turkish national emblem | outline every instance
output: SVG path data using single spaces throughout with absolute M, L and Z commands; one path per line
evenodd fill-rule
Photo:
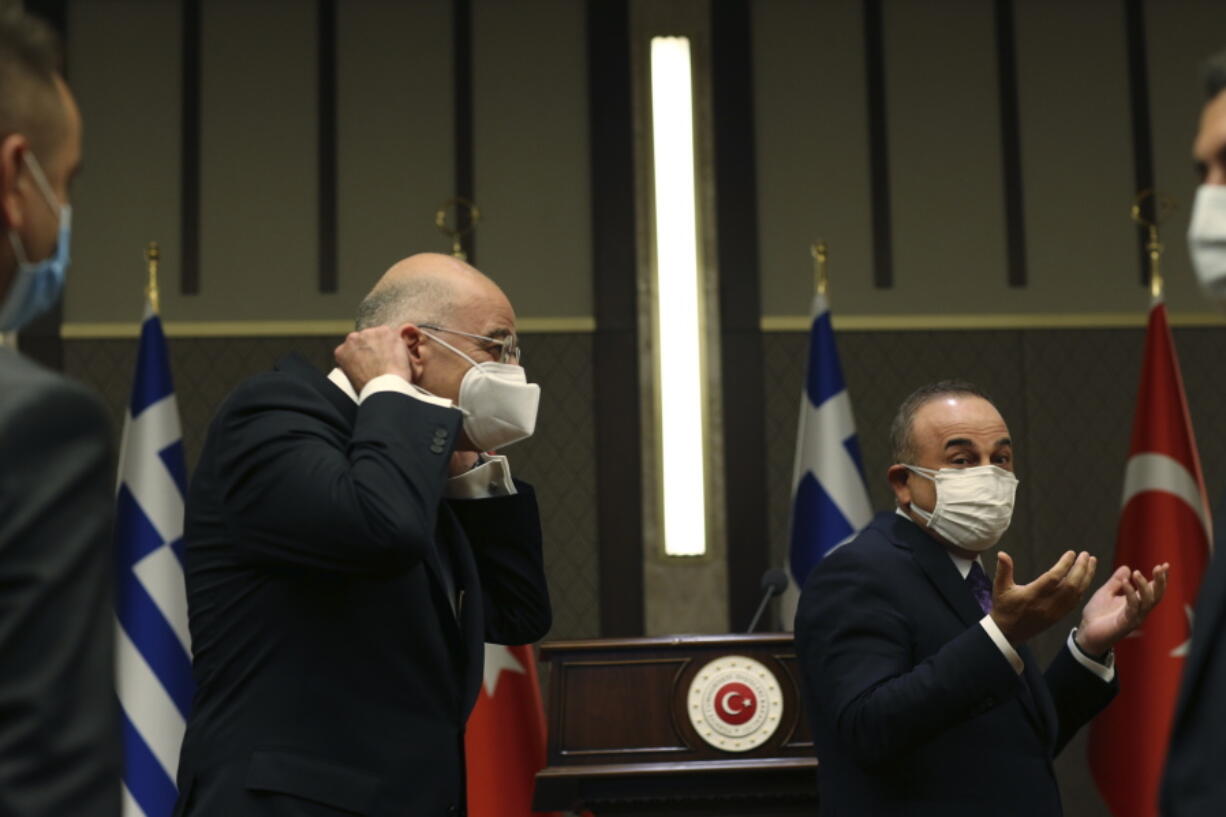
M 743 656 L 725 656 L 702 667 L 691 682 L 687 697 L 687 710 L 690 721 L 700 737 L 710 745 L 728 752 L 742 752 L 751 750 L 765 743 L 776 731 L 783 713 L 782 689 L 772 671 L 760 662 Z
M 1121 681 L 1120 694 L 1091 725 L 1089 748 L 1090 770 L 1114 817 L 1157 817 L 1160 781 L 1192 623 L 1192 608 L 1209 559 L 1212 529 L 1201 469 L 1178 363 L 1163 304 L 1159 301 L 1151 309 L 1128 463 L 1126 468 L 1114 568 L 1125 564 L 1148 575 L 1156 564 L 1171 563 L 1166 599 L 1149 614 L 1141 628 L 1116 646 L 1116 665 Z

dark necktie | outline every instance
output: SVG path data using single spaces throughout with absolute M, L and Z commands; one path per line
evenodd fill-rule
M 981 609 L 985 614 L 990 612 L 992 608 L 992 585 L 981 565 L 976 561 L 972 565 L 966 579 L 967 584 L 973 596 Z

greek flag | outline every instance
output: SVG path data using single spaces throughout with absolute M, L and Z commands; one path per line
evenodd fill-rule
M 181 431 L 164 335 L 158 315 L 147 305 L 141 331 L 135 379 L 123 432 L 117 493 L 116 557 L 119 577 L 116 604 L 116 685 L 123 716 L 124 767 L 123 808 L 124 817 L 170 817 L 177 796 L 175 776 L 193 690 L 182 553 L 186 470 Z
M 802 587 L 809 573 L 826 554 L 849 540 L 871 520 L 872 512 L 863 475 L 863 468 L 850 400 L 844 382 L 827 303 L 823 295 L 817 294 L 813 299 L 807 372 L 801 402 L 793 477 L 793 500 L 790 540 L 790 568 L 793 582 Z

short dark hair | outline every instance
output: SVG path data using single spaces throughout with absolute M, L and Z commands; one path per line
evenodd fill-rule
M 916 457 L 915 446 L 912 432 L 915 416 L 919 409 L 932 400 L 947 396 L 975 396 L 995 405 L 988 393 L 974 384 L 961 380 L 949 379 L 939 381 L 922 386 L 911 393 L 901 404 L 891 424 L 890 433 L 891 450 L 894 463 L 913 463 Z
M 0 138 L 16 133 L 25 134 L 36 154 L 54 147 L 63 134 L 65 112 L 56 87 L 56 77 L 61 73 L 61 50 L 58 36 L 44 21 L 14 8 L 8 8 L 0 12 Z
M 1210 57 L 1206 62 L 1204 68 L 1204 80 L 1207 99 L 1215 99 L 1226 87 L 1226 49 Z

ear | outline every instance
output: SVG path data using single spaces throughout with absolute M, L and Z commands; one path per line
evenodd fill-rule
M 417 382 L 421 375 L 423 367 L 422 348 L 422 334 L 420 330 L 415 324 L 409 323 L 400 326 L 399 335 L 407 350 L 413 381 Z
M 19 188 L 19 184 L 24 154 L 28 147 L 28 142 L 24 134 L 12 133 L 0 140 L 0 220 L 5 231 L 20 230 L 24 225 L 24 211 L 25 197 Z
M 909 478 L 912 474 L 906 466 L 900 464 L 896 464 L 889 467 L 887 471 L 887 478 L 894 493 L 899 506 L 906 507 L 911 504 L 911 492 L 909 486 Z

